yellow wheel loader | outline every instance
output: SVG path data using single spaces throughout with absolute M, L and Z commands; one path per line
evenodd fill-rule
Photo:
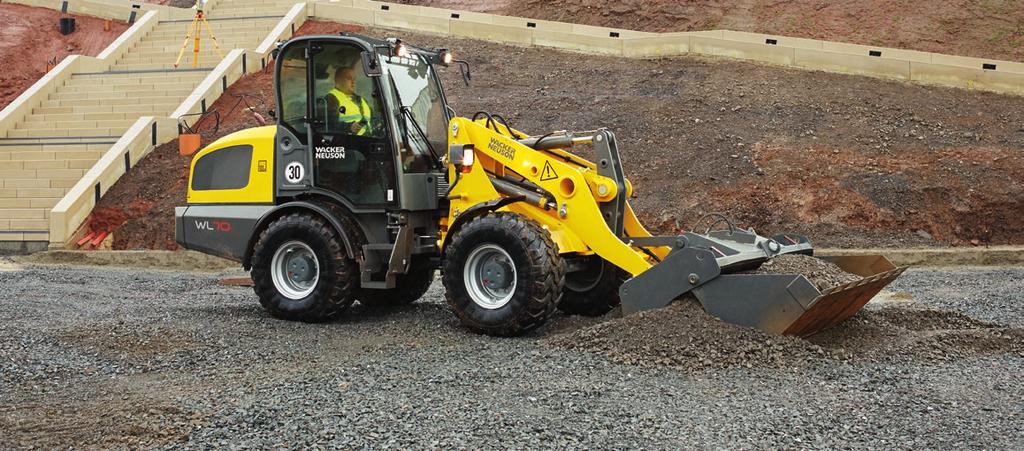
M 300 37 L 283 43 L 275 50 L 276 125 L 243 130 L 220 139 L 197 153 L 191 164 L 187 206 L 176 208 L 176 239 L 183 247 L 239 261 L 251 274 L 260 303 L 276 318 L 313 322 L 333 319 L 356 301 L 373 306 L 412 303 L 425 293 L 440 268 L 448 304 L 465 326 L 480 333 L 513 336 L 538 327 L 558 308 L 573 314 L 601 315 L 621 304 L 624 314 L 666 306 L 680 296 L 691 292 L 710 314 L 732 323 L 782 334 L 809 335 L 848 319 L 902 271 L 880 256 L 830 258 L 846 271 L 862 276 L 861 280 L 821 291 L 801 275 L 747 274 L 775 256 L 791 253 L 813 254 L 809 239 L 792 233 L 768 237 L 735 227 L 671 236 L 652 236 L 638 221 L 628 202 L 634 188 L 625 177 L 614 134 L 607 129 L 529 135 L 513 128 L 499 115 L 480 112 L 470 118 L 457 116 L 447 102 L 436 69 L 456 64 L 469 84 L 469 66 L 444 49 L 418 49 L 396 39 L 382 40 L 346 33 L 340 35 Z M 591 146 L 595 161 L 588 161 L 569 151 L 576 146 Z

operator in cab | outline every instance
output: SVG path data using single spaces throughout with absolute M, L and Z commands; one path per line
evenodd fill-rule
M 353 62 L 336 70 L 334 76 L 334 86 L 329 92 L 326 98 L 328 105 L 328 111 L 337 111 L 341 132 L 361 136 L 367 135 L 370 131 L 371 118 L 373 113 L 368 102 L 355 92 L 356 86 L 356 66 Z

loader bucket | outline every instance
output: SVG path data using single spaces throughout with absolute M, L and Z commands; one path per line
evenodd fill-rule
M 798 274 L 743 274 L 745 270 L 755 269 L 768 259 L 783 254 L 812 254 L 813 250 L 806 238 L 793 235 L 781 235 L 768 239 L 752 233 L 732 232 L 703 235 L 685 234 L 686 246 L 674 250 L 664 260 L 624 283 L 619 292 L 624 314 L 666 306 L 683 294 L 692 292 L 708 313 L 730 323 L 759 329 L 774 334 L 809 336 L 838 324 L 854 315 L 881 290 L 905 271 L 906 267 L 896 267 L 882 255 L 840 256 L 823 258 L 862 279 L 820 291 L 805 276 Z
M 825 258 L 848 272 L 863 277 L 859 280 L 820 291 L 803 275 L 726 274 L 692 290 L 708 313 L 730 323 L 755 328 L 771 333 L 806 337 L 830 328 L 853 316 L 881 290 L 905 271 L 907 267 L 896 267 L 883 256 L 845 256 Z

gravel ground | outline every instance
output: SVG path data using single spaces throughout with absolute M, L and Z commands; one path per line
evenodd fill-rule
M 216 448 L 321 447 L 424 448 L 976 448 L 1019 449 L 1024 447 L 1024 390 L 1019 381 L 1024 359 L 1018 348 L 951 353 L 943 358 L 898 354 L 891 358 L 826 358 L 794 352 L 791 364 L 685 368 L 617 363 L 591 351 L 552 346 L 552 341 L 594 326 L 602 319 L 559 318 L 530 337 L 499 339 L 467 333 L 445 307 L 437 284 L 419 304 L 388 311 L 356 307 L 338 323 L 313 325 L 273 320 L 260 309 L 250 289 L 220 285 L 211 274 L 72 267 L 24 267 L 0 263 L 0 448 Z M 947 309 L 934 320 L 926 313 L 915 324 L 932 324 L 931 330 L 992 328 L 989 322 L 1016 327 L 1024 325 L 1024 268 L 1001 269 L 911 270 L 895 283 L 893 296 L 854 318 L 874 327 L 903 323 L 904 311 Z M 828 343 L 807 344 L 833 352 Z

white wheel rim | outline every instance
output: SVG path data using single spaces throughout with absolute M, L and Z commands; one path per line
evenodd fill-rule
M 296 300 L 303 299 L 313 292 L 319 279 L 319 265 L 316 255 L 308 245 L 299 241 L 289 241 L 280 246 L 272 257 L 271 274 L 272 280 L 279 293 L 289 299 Z
M 491 310 L 501 308 L 509 302 L 515 292 L 517 275 L 514 262 L 507 252 L 496 244 L 483 244 L 474 249 L 469 255 L 464 266 L 464 281 L 468 294 L 475 303 L 483 308 Z

